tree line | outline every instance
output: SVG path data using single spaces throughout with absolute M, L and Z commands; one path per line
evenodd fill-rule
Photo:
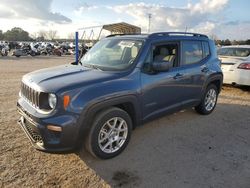
M 15 27 L 10 30 L 8 30 L 5 32 L 4 33 L 1 29 L 0 32 L 0 41 L 41 41 L 50 40 L 52 41 L 56 39 L 57 35 L 57 31 L 55 30 L 44 31 L 42 30 L 38 32 L 33 34 L 28 34 L 30 33 L 26 31 L 21 28 L 17 27 Z
M 219 39 L 215 40 L 216 45 L 224 46 L 235 45 L 250 45 L 250 39 L 244 40 L 232 40 L 230 41 L 229 39 L 223 40 L 217 40 Z
M 4 33 L 1 29 L 0 32 L 0 40 L 11 41 L 29 41 L 33 40 L 29 35 L 29 33 L 28 32 L 23 30 L 23 29 L 16 27 L 12 29 L 5 32 Z
M 1 29 L 0 32 L 0 41 L 4 40 L 5 41 L 43 41 L 48 40 L 52 41 L 56 39 L 58 40 L 57 31 L 55 30 L 49 30 L 47 31 L 41 30 L 35 33 L 31 34 L 29 34 L 26 30 L 25 32 L 22 28 L 16 27 L 12 28 L 12 29 L 5 32 L 4 33 Z M 230 39 L 222 40 L 218 39 L 217 36 L 213 35 L 211 35 L 210 38 L 211 38 L 215 41 L 216 45 L 226 46 L 229 45 L 242 45 L 247 44 L 245 45 L 250 45 L 250 39 L 244 40 L 228 40 Z M 74 33 L 70 33 L 68 37 L 68 40 L 73 40 L 74 38 Z M 58 39 L 61 40 L 63 39 Z

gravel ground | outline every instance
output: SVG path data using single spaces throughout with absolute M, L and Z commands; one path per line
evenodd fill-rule
M 25 73 L 42 68 L 72 62 L 74 57 L 23 57 L 19 58 L 11 57 L 0 58 L 0 64 L 0 152 L 0 187 L 111 187 L 154 187 L 201 188 L 250 188 L 250 89 L 246 87 L 242 88 L 236 88 L 228 86 L 224 86 L 215 112 L 208 116 L 200 116 L 190 109 L 158 119 L 138 128 L 133 132 L 131 140 L 126 150 L 116 158 L 109 160 L 99 160 L 92 157 L 86 152 L 66 154 L 49 154 L 35 150 L 30 144 L 24 133 L 16 122 L 19 116 L 16 110 L 16 104 L 21 78 Z

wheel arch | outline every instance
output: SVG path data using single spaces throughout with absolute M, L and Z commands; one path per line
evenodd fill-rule
M 213 84 L 217 87 L 218 91 L 219 94 L 220 92 L 222 87 L 223 81 L 223 74 L 221 73 L 218 74 L 218 72 L 216 75 L 212 75 L 209 77 L 204 85 L 203 89 L 203 93 L 205 92 L 207 87 L 209 86 L 207 85 Z
M 127 112 L 130 116 L 133 124 L 133 129 L 141 123 L 141 113 L 139 101 L 135 95 L 127 95 L 125 96 L 121 96 L 101 101 L 93 104 L 93 103 L 88 105 L 82 112 L 80 116 L 80 118 L 78 122 L 80 127 L 79 131 L 79 139 L 77 140 L 81 140 L 80 138 L 86 138 L 95 117 L 98 113 L 102 111 L 111 107 L 117 107 Z

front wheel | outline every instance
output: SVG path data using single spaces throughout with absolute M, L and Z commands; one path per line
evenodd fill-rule
M 207 115 L 211 113 L 214 109 L 217 103 L 218 94 L 218 90 L 216 86 L 214 84 L 210 84 L 207 88 L 205 94 L 202 99 L 202 100 L 199 105 L 195 107 L 195 110 L 199 113 L 205 115 Z
M 103 159 L 107 159 L 112 158 L 120 154 L 125 148 L 129 142 L 132 129 L 132 122 L 130 117 L 127 112 L 119 108 L 114 107 L 103 111 L 98 114 L 95 119 L 91 129 L 88 136 L 87 143 L 87 148 L 90 153 L 95 156 Z

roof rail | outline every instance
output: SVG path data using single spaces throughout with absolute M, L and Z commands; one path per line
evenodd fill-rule
M 121 33 L 119 34 L 111 34 L 106 36 L 105 38 L 107 38 L 117 36 L 131 35 L 144 35 L 140 33 Z
M 208 36 L 203 34 L 196 33 L 182 32 L 159 32 L 157 33 L 153 33 L 148 36 L 149 38 L 157 36 L 190 36 L 199 37 L 203 37 L 208 38 Z
M 127 34 L 122 33 L 120 34 L 111 34 L 106 36 L 105 38 L 114 37 L 114 36 L 118 36 L 129 35 Z

